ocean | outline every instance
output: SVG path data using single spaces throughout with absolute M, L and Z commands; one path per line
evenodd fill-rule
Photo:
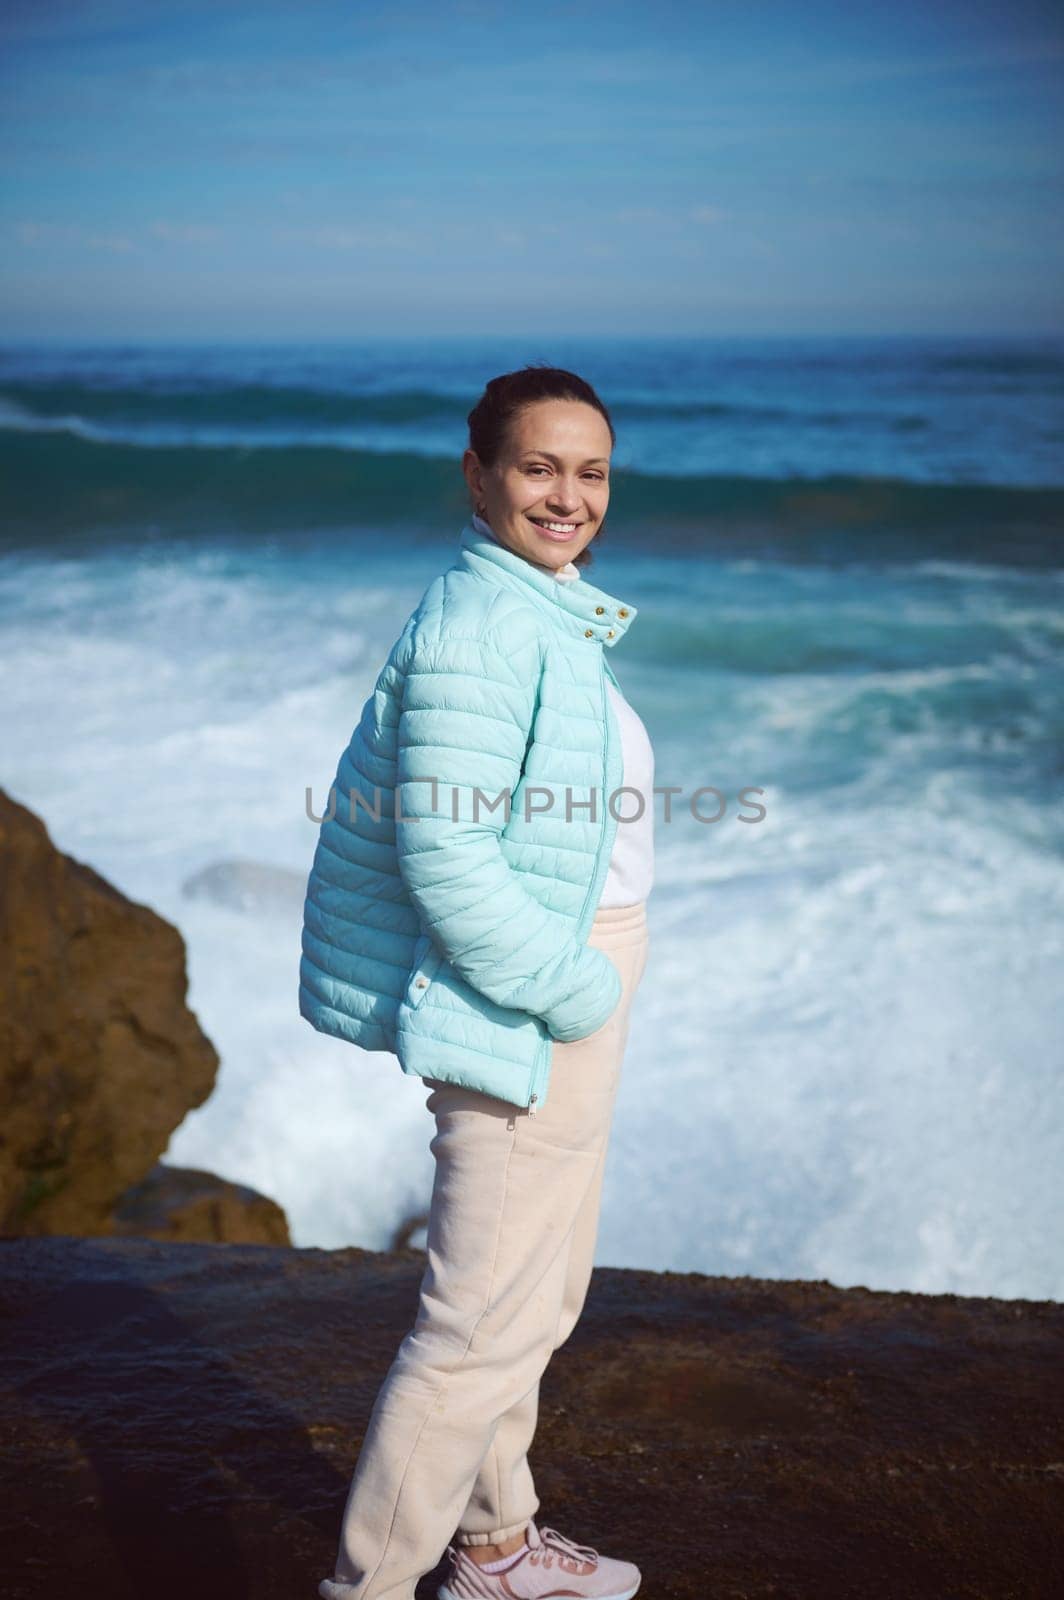
M 610 662 L 655 743 L 656 782 L 682 790 L 668 823 L 658 809 L 648 968 L 633 1013 L 604 1186 L 597 1263 L 1005 1298 L 1064 1299 L 1064 341 L 740 339 L 690 341 L 452 340 L 334 344 L 0 348 L 0 641 L 4 670 L 2 787 L 43 818 L 55 843 L 178 926 L 188 944 L 189 1001 L 223 1058 L 215 1094 L 176 1130 L 165 1159 L 254 1185 L 284 1205 L 299 1246 L 386 1248 L 403 1220 L 426 1209 L 433 1173 L 424 1089 L 385 1054 L 368 1055 L 313 1032 L 296 1011 L 301 909 L 318 811 L 381 663 L 429 581 L 454 559 L 468 503 L 460 468 L 468 412 L 489 377 L 533 360 L 571 367 L 597 386 L 617 427 L 610 512 L 587 577 L 639 608 Z

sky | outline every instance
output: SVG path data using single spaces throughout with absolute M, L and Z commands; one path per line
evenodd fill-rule
M 1059 335 L 1064 329 L 1064 5 L 1028 0 L 832 3 L 815 0 L 657 0 L 638 6 L 610 3 L 324 3 L 3 0 L 0 24 L 0 339 L 283 339 L 448 334 L 966 334 Z

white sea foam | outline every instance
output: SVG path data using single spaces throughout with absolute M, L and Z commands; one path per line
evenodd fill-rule
M 862 671 L 756 674 L 683 664 L 639 658 L 636 633 L 610 660 L 655 738 L 658 783 L 764 786 L 765 821 L 700 825 L 682 812 L 658 830 L 649 965 L 633 1017 L 605 1183 L 598 1262 L 973 1294 L 1064 1298 L 1059 1232 L 1064 1107 L 1059 1096 L 1064 868 L 1044 757 L 1054 685 L 1031 654 L 938 660 L 934 649 Z M 44 817 L 56 843 L 180 926 L 188 944 L 190 1002 L 223 1058 L 216 1093 L 176 1133 L 166 1157 L 257 1186 L 285 1205 L 297 1244 L 387 1246 L 402 1218 L 425 1208 L 433 1176 L 424 1088 L 387 1055 L 368 1055 L 314 1033 L 297 1014 L 300 908 L 280 890 L 245 910 L 224 894 L 186 894 L 186 881 L 221 861 L 260 862 L 274 886 L 306 877 L 317 833 L 303 811 L 307 784 L 320 804 L 387 650 L 436 566 L 421 551 L 398 590 L 369 558 L 353 557 L 346 585 L 307 560 L 215 552 L 0 565 L 0 647 L 9 666 L 4 708 L 5 787 Z M 950 697 L 990 685 L 1021 692 L 1013 735 Z M 849 602 L 848 578 L 802 572 L 792 593 L 815 600 L 824 619 Z M 863 604 L 904 631 L 933 625 L 889 592 L 866 591 Z M 999 599 L 982 584 L 957 592 L 973 627 L 985 626 Z M 1010 625 L 1022 634 L 1038 605 L 1036 582 L 1010 594 Z M 764 574 L 766 604 L 786 606 L 786 572 Z M 701 588 L 701 626 L 713 629 L 713 573 Z M 757 586 L 763 575 L 744 566 L 733 578 Z M 643 592 L 618 571 L 617 592 Z

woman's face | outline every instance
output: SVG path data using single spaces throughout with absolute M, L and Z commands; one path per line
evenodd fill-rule
M 595 407 L 579 400 L 541 400 L 523 408 L 511 424 L 509 437 L 494 467 L 484 469 L 471 448 L 463 456 L 463 473 L 486 520 L 502 543 L 527 560 L 557 569 L 573 559 L 590 543 L 602 524 L 608 506 L 611 439 L 606 421 Z

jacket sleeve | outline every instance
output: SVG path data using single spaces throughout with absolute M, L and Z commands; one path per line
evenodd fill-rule
M 569 1043 L 593 1033 L 609 1019 L 621 998 L 622 986 L 618 969 L 605 953 L 574 938 L 570 922 L 531 897 L 501 851 L 500 838 L 506 819 L 505 803 L 493 804 L 501 794 L 512 798 L 520 778 L 538 697 L 539 642 L 515 642 L 511 650 L 487 639 L 446 638 L 417 646 L 406 675 L 398 727 L 396 841 L 400 874 L 429 936 L 460 977 L 493 1003 L 538 1015 L 556 1040 Z M 482 794 L 474 810 L 475 790 Z

